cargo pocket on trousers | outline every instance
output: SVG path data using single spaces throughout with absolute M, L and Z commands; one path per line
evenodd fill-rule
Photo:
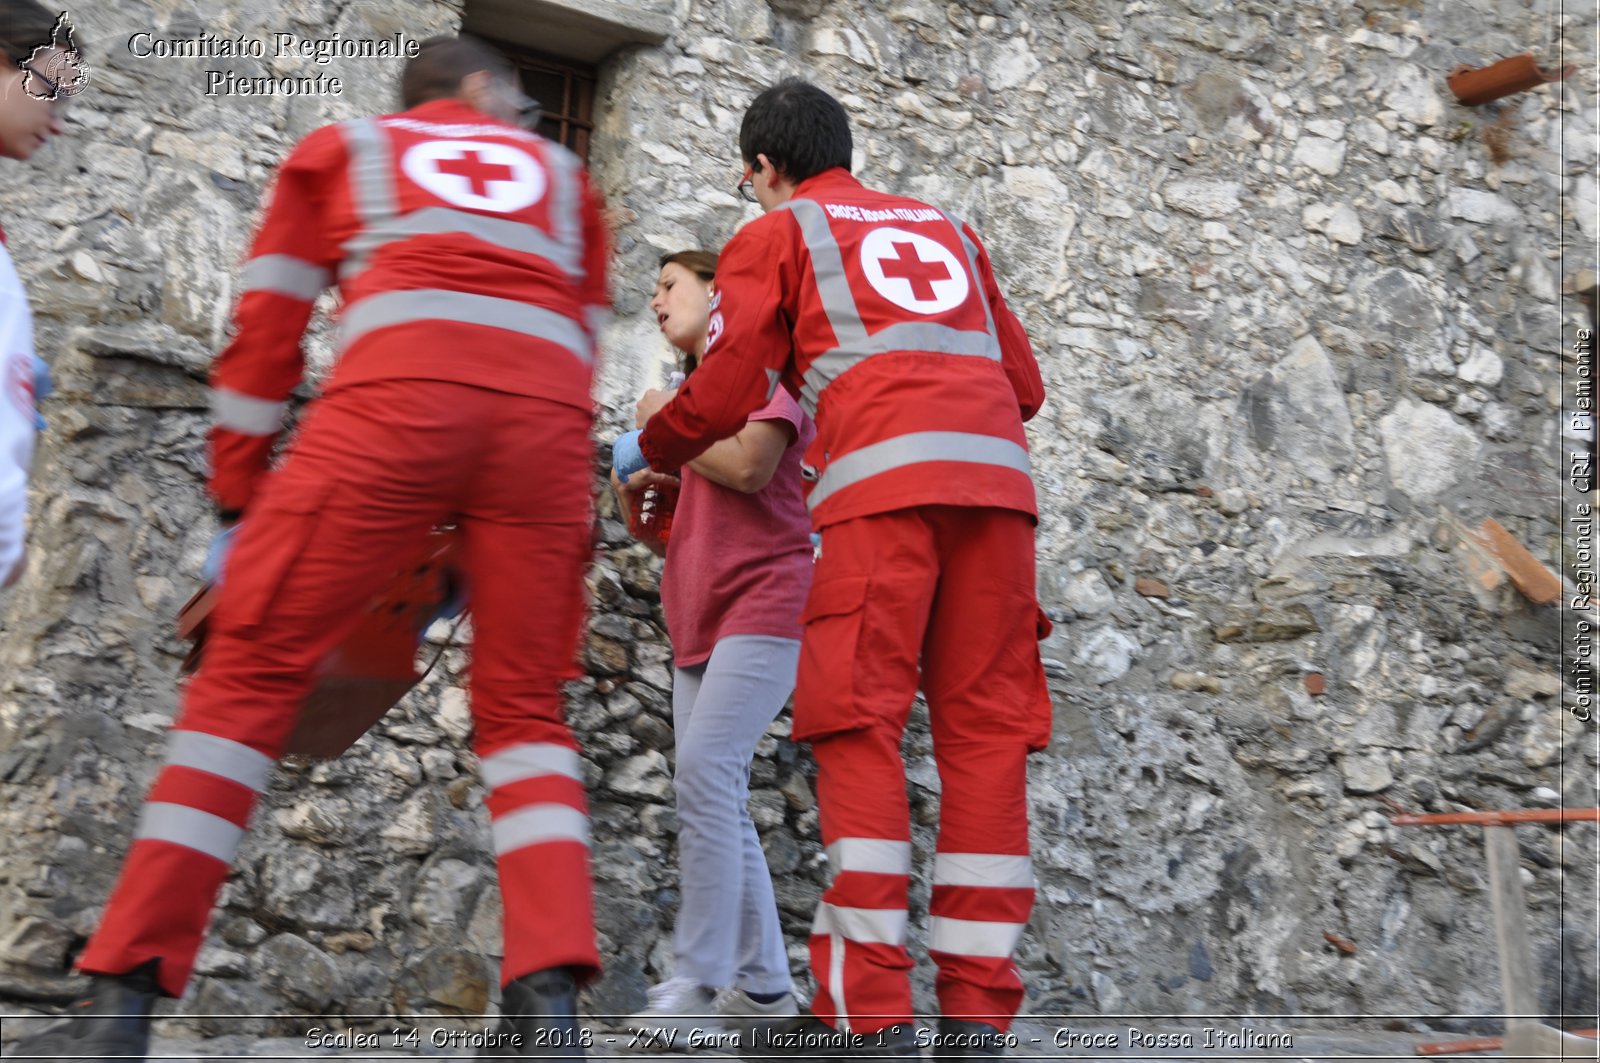
M 862 575 L 847 575 L 814 582 L 800 617 L 804 630 L 794 706 L 792 738 L 807 741 L 867 726 L 871 714 L 859 703 L 857 655 L 862 631 L 869 577 Z
M 332 482 L 301 489 L 289 497 L 265 501 L 257 510 L 247 513 L 229 565 L 218 617 L 237 633 L 247 635 L 259 629 L 296 560 L 302 555 L 336 486 Z

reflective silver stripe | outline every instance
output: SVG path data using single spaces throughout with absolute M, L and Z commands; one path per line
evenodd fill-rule
M 609 324 L 612 318 L 612 312 L 609 308 L 602 306 L 589 306 L 583 311 L 585 326 L 591 338 L 598 342 L 600 331 Z
M 388 136 L 374 118 L 348 120 L 342 124 L 351 164 L 350 174 L 356 209 L 362 220 L 369 223 L 392 217 L 397 211 L 392 165 L 392 152 Z
M 881 330 L 854 346 L 836 348 L 816 358 L 805 373 L 801 401 L 812 416 L 822 391 L 847 369 L 876 354 L 903 351 L 919 351 L 983 357 L 999 362 L 1002 353 L 992 333 L 956 329 L 931 322 L 909 321 L 898 323 Z
M 544 843 L 574 841 L 587 846 L 589 842 L 588 818 L 584 813 L 570 806 L 555 804 L 538 804 L 522 808 L 493 820 L 490 828 L 496 855 L 502 855 L 523 848 Z
M 1028 451 L 1016 442 L 989 435 L 947 431 L 931 431 L 906 434 L 868 445 L 837 458 L 828 465 L 808 497 L 807 505 L 813 511 L 834 493 L 882 473 L 913 464 L 937 461 L 963 462 L 999 466 L 1032 475 Z
M 481 769 L 485 785 L 491 790 L 523 780 L 545 776 L 558 775 L 582 782 L 584 777 L 579 753 L 571 748 L 551 743 L 526 743 L 505 748 L 483 759 Z
M 584 277 L 583 236 L 580 225 L 578 202 L 578 175 L 581 164 L 575 155 L 559 144 L 546 141 L 547 172 L 549 176 L 550 218 L 555 240 L 566 249 L 572 263 L 571 267 L 563 267 L 578 280 Z
M 978 853 L 938 853 L 935 858 L 932 885 L 999 888 L 1033 888 L 1035 884 L 1031 858 L 1025 855 L 984 854 Z
M 241 286 L 244 291 L 269 291 L 307 301 L 314 300 L 329 283 L 329 275 L 326 270 L 310 262 L 286 254 L 272 254 L 255 257 L 246 263 L 241 273 Z
M 502 249 L 539 256 L 548 260 L 575 279 L 582 277 L 581 256 L 532 225 L 445 207 L 426 207 L 402 216 L 375 222 L 365 227 L 345 242 L 342 248 L 345 257 L 340 269 L 341 278 L 347 279 L 362 269 L 378 249 L 388 244 L 420 236 L 463 234 Z
M 930 918 L 928 950 L 960 955 L 1002 958 L 1012 956 L 1026 923 L 977 921 L 935 916 Z
M 262 436 L 275 434 L 281 427 L 289 403 L 265 400 L 224 388 L 213 388 L 210 393 L 214 421 L 217 426 L 246 435 Z
M 827 986 L 830 998 L 833 1003 L 838 1027 L 845 1035 L 851 1033 L 851 1027 L 845 995 L 844 964 L 846 944 L 844 938 L 836 932 L 829 936 L 829 968 Z
M 136 840 L 165 841 L 192 849 L 230 865 L 245 830 L 222 817 L 183 805 L 163 802 L 153 802 L 145 805 L 135 836 Z
M 946 221 L 953 227 L 965 250 L 975 291 L 984 310 L 987 330 L 992 338 L 997 337 L 994 317 L 981 281 L 977 261 L 977 248 L 973 241 L 969 238 L 960 221 L 947 214 L 941 212 Z M 996 338 L 994 358 L 998 360 L 1001 356 Z
M 553 311 L 513 300 L 475 294 L 436 289 L 390 291 L 372 295 L 349 306 L 340 320 L 340 343 L 346 348 L 368 333 L 381 328 L 427 320 L 435 320 L 496 327 L 547 340 L 564 348 L 586 365 L 593 365 L 592 340 L 581 323 Z
M 222 777 L 258 792 L 262 790 L 273 764 L 271 758 L 244 744 L 221 737 L 195 731 L 175 730 L 170 733 L 166 764 L 198 770 Z
M 373 118 L 348 120 L 341 125 L 350 159 L 349 176 L 354 208 L 364 228 L 372 228 L 393 217 L 398 209 L 394 182 L 392 152 L 388 135 Z M 345 259 L 340 268 L 340 278 L 348 278 L 366 267 L 365 255 Z
M 843 264 L 841 250 L 830 229 L 824 209 L 813 200 L 792 199 L 781 206 L 793 213 L 798 223 L 809 254 L 820 297 L 839 347 L 851 347 L 865 341 L 867 337 Z
M 911 858 L 911 844 L 907 841 L 865 838 L 840 838 L 827 847 L 827 857 L 833 874 L 848 871 L 902 875 L 910 874 Z
M 905 945 L 908 916 L 906 909 L 869 909 L 838 906 L 823 902 L 818 907 L 811 934 L 825 936 L 837 934 L 853 942 L 898 945 Z

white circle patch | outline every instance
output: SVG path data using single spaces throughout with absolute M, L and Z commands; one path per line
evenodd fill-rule
M 722 334 L 725 326 L 725 321 L 723 316 L 719 311 L 711 315 L 708 321 L 706 348 L 708 350 L 715 344 Z
M 444 200 L 459 206 L 502 213 L 514 212 L 535 203 L 545 195 L 548 182 L 544 171 L 531 156 L 512 146 L 493 142 L 436 140 L 420 143 L 407 151 L 402 160 L 402 169 L 411 180 Z
M 970 287 L 965 269 L 952 252 L 931 238 L 897 228 L 885 227 L 870 231 L 861 244 L 861 264 L 866 278 L 877 292 L 899 307 L 920 314 L 935 314 L 951 309 L 966 300 Z

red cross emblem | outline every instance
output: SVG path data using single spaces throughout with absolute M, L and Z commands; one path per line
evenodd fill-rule
M 930 262 L 918 256 L 915 244 L 897 241 L 891 244 L 895 257 L 886 257 L 880 260 L 884 277 L 906 279 L 912 287 L 913 297 L 918 300 L 931 300 L 936 297 L 932 281 L 949 280 L 952 275 L 947 265 L 942 262 Z
M 534 157 L 516 146 L 492 141 L 426 140 L 409 147 L 401 158 L 401 170 L 409 179 L 428 192 L 454 206 L 505 214 L 516 212 L 542 199 L 548 189 L 548 177 Z
M 487 196 L 489 183 L 497 181 L 509 181 L 516 177 L 515 171 L 511 166 L 485 162 L 478 151 L 468 149 L 456 158 L 435 160 L 437 172 L 463 177 L 468 181 L 474 195 Z
M 956 252 L 927 235 L 901 228 L 884 226 L 873 229 L 863 237 L 860 252 L 862 276 L 879 295 L 900 308 L 922 315 L 943 313 L 959 305 L 968 297 L 971 287 L 968 273 Z

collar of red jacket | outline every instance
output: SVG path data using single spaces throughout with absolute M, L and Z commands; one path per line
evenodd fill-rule
M 834 167 L 809 177 L 795 186 L 794 196 L 798 198 L 815 198 L 818 194 L 843 190 L 852 192 L 862 190 L 864 186 L 847 170 L 841 167 Z
M 502 125 L 511 128 L 520 128 L 477 110 L 458 97 L 449 97 L 424 103 L 403 112 L 407 116 L 442 124 L 447 123 L 469 123 Z

